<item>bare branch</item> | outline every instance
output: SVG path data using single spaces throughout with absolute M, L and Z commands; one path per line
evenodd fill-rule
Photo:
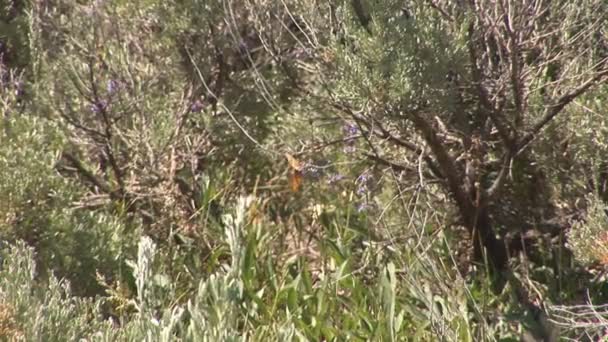
M 408 172 L 416 172 L 416 171 L 413 167 L 397 164 L 386 159 L 369 153 L 365 153 L 364 156 L 365 156 L 369 159 L 382 165 L 388 166 L 389 167 L 393 169 L 394 171 L 401 172 L 407 171 Z
M 506 147 L 510 147 L 513 145 L 510 133 L 507 127 L 503 123 L 500 116 L 495 111 L 494 107 L 491 103 L 486 89 L 485 89 L 482 81 L 483 77 L 482 73 L 477 64 L 478 57 L 478 53 L 474 45 L 475 39 L 474 34 L 475 30 L 474 23 L 469 24 L 469 53 L 473 79 L 475 85 L 477 89 L 477 94 L 481 104 L 485 112 L 491 119 Z
M 482 200 L 486 203 L 494 198 L 498 194 L 504 183 L 512 160 L 511 152 L 507 152 L 506 156 L 504 157 L 504 161 L 498 174 L 492 185 L 486 190 Z
M 431 171 L 435 176 L 439 178 L 443 178 L 442 172 L 437 166 L 430 156 L 426 155 L 422 148 L 413 143 L 403 140 L 395 136 L 388 131 L 380 124 L 378 124 L 377 127 L 381 132 L 375 132 L 379 137 L 387 139 L 392 142 L 399 146 L 401 146 L 422 156 L 423 159 Z
M 421 147 L 413 143 L 404 140 L 394 135 L 385 128 L 381 123 L 377 122 L 373 125 L 367 121 L 368 119 L 359 114 L 356 113 L 346 105 L 342 105 L 335 103 L 337 104 L 333 104 L 334 108 L 338 109 L 349 115 L 352 119 L 365 126 L 372 133 L 378 137 L 386 139 L 396 145 L 407 149 L 419 155 L 422 155 L 422 157 L 434 176 L 438 178 L 443 178 L 443 173 L 430 156 L 427 155 Z
M 521 140 L 517 145 L 517 154 L 521 153 L 543 128 L 550 122 L 569 104 L 576 98 L 584 93 L 597 83 L 605 81 L 608 76 L 608 69 L 597 74 L 580 85 L 575 89 L 559 98 L 554 104 L 547 107 L 543 116 Z
M 112 194 L 113 192 L 109 185 L 101 180 L 97 177 L 91 171 L 86 168 L 83 163 L 71 154 L 67 152 L 63 152 L 63 156 L 78 172 L 82 177 L 91 183 L 98 188 L 103 192 L 107 194 Z
M 523 121 L 524 108 L 523 97 L 523 92 L 520 59 L 520 43 L 518 39 L 518 34 L 513 27 L 514 24 L 508 10 L 506 15 L 503 16 L 504 24 L 506 28 L 508 36 L 508 40 L 507 47 L 510 58 L 510 74 L 511 84 L 515 105 L 515 127 L 519 127 Z
M 462 207 L 463 212 L 471 212 L 470 203 L 466 191 L 463 187 L 463 182 L 464 176 L 462 170 L 458 167 L 453 158 L 445 148 L 432 126 L 419 114 L 421 113 L 411 112 L 409 116 L 416 127 L 422 133 L 425 140 L 433 152 L 437 159 L 437 161 L 446 180 L 450 191 L 452 192 L 458 206 Z
M 445 19 L 449 21 L 454 21 L 454 18 L 434 0 L 427 0 L 430 6 L 439 12 L 444 18 Z

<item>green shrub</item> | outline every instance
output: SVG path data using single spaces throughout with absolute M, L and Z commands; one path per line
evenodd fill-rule
M 53 275 L 46 286 L 36 281 L 33 249 L 20 242 L 3 248 L 0 284 L 0 306 L 4 311 L 0 327 L 27 340 L 42 340 L 57 341 L 83 338 L 95 341 L 144 341 L 291 340 L 431 340 L 438 336 L 460 341 L 488 339 L 500 331 L 503 336 L 510 330 L 505 326 L 496 331 L 488 326 L 482 312 L 489 309 L 472 304 L 473 295 L 463 281 L 457 277 L 446 283 L 446 277 L 454 277 L 451 272 L 428 255 L 422 254 L 411 260 L 404 258 L 404 248 L 394 249 L 395 262 L 363 261 L 348 251 L 355 247 L 340 237 L 322 249 L 321 263 L 302 256 L 283 259 L 283 254 L 268 250 L 276 241 L 261 223 L 252 221 L 252 207 L 259 201 L 253 197 L 244 197 L 224 216 L 225 234 L 221 242 L 227 253 L 217 270 L 197 284 L 194 291 L 181 300 L 174 282 L 168 278 L 167 265 L 161 262 L 166 252 L 145 236 L 140 239 L 137 255 L 132 255 L 128 264 L 136 288 L 132 294 L 120 290 L 119 282 L 105 283 L 106 295 L 91 300 L 72 295 L 68 280 L 59 280 Z M 107 303 L 121 303 L 131 309 L 121 311 L 119 316 L 107 316 Z M 385 253 L 385 249 L 369 241 L 368 254 Z
M 587 205 L 586 216 L 580 221 L 574 223 L 568 234 L 568 246 L 573 252 L 577 261 L 586 264 L 600 263 L 604 265 L 608 264 L 608 225 L 607 206 L 598 196 L 592 194 L 587 197 Z
M 0 200 L 3 204 L 0 208 L 0 238 L 9 241 L 23 240 L 36 249 L 36 257 L 38 270 L 43 280 L 53 271 L 62 278 L 67 278 L 75 284 L 74 292 L 81 295 L 97 295 L 101 289 L 96 280 L 96 271 L 108 276 L 116 276 L 120 274 L 121 264 L 121 254 L 134 246 L 129 237 L 130 230 L 120 220 L 101 211 L 93 212 L 80 208 L 82 199 L 82 189 L 75 183 L 61 176 L 57 171 L 56 166 L 64 140 L 57 126 L 47 120 L 26 116 L 4 120 L 5 129 L 0 134 L 3 143 L 0 147 Z

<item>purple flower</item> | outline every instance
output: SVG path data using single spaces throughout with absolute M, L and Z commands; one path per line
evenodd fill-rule
M 196 113 L 201 112 L 204 107 L 203 103 L 199 100 L 197 99 L 191 106 L 190 108 L 191 112 Z
M 112 95 L 120 88 L 120 84 L 115 80 L 114 79 L 110 79 L 107 83 L 107 90 L 108 94 Z
M 367 202 L 363 202 L 359 204 L 358 204 L 356 208 L 357 212 L 360 213 L 365 212 L 367 211 L 375 208 L 375 205 L 372 203 Z
M 342 180 L 345 177 L 341 174 L 333 174 L 328 177 L 327 183 L 330 184 L 334 184 Z
M 360 185 L 357 187 L 356 194 L 360 196 L 364 195 L 368 191 L 367 186 L 363 185 Z
M 369 183 L 372 179 L 371 175 L 366 171 L 357 177 L 356 181 L 357 187 L 356 194 L 360 196 L 365 195 L 369 190 Z
M 95 103 L 90 106 L 90 110 L 95 113 L 99 113 L 102 111 L 107 109 L 107 103 L 105 100 L 101 100 Z
M 358 126 L 353 123 L 347 123 L 342 127 L 343 133 L 347 138 L 352 138 L 356 135 L 358 134 Z
M 344 152 L 347 153 L 351 153 L 355 152 L 356 149 L 355 144 L 356 143 L 355 139 L 358 134 L 359 131 L 357 126 L 353 123 L 347 123 L 343 125 L 342 130 L 344 137 L 345 135 L 345 140 L 346 146 L 344 146 Z
M 357 177 L 356 182 L 361 183 L 365 183 L 371 178 L 368 172 L 364 172 Z
M 366 212 L 372 210 L 378 209 L 378 205 L 374 201 L 370 201 L 366 200 L 357 204 L 356 209 L 358 213 Z

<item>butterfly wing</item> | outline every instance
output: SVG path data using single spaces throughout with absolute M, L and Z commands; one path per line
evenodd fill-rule
M 297 171 L 302 171 L 303 165 L 303 164 L 294 157 L 288 153 L 285 154 L 285 155 L 291 168 Z
M 303 178 L 301 172 L 297 171 L 293 170 L 295 171 L 290 172 L 289 179 L 289 185 L 291 189 L 293 192 L 297 192 L 301 189 L 302 183 Z
M 287 152 L 285 155 L 289 165 L 292 170 L 290 170 L 289 179 L 289 186 L 293 192 L 297 192 L 301 189 L 303 177 L 302 174 L 303 164 L 294 157 Z

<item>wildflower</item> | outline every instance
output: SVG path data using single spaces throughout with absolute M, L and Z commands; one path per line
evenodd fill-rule
M 357 187 L 356 193 L 360 196 L 364 195 L 368 193 L 369 187 L 368 188 L 369 183 L 372 179 L 371 175 L 367 172 L 363 173 L 357 177 L 356 181 Z
M 356 208 L 357 212 L 360 213 L 366 212 L 375 208 L 376 207 L 374 203 L 368 202 L 361 202 L 363 203 L 359 203 Z
M 197 99 L 191 106 L 190 109 L 190 111 L 194 113 L 198 113 L 201 112 L 204 107 L 202 102 L 201 101 Z
M 107 109 L 107 103 L 105 100 L 101 100 L 95 103 L 90 106 L 90 110 L 95 113 L 99 113 Z
M 371 178 L 371 177 L 368 172 L 364 172 L 357 177 L 356 182 L 361 183 L 367 183 Z
M 344 148 L 344 152 L 347 153 L 351 153 L 355 152 L 356 148 L 355 147 L 356 140 L 355 139 L 359 131 L 357 125 L 356 125 L 352 123 L 346 123 L 342 128 L 343 135 L 345 136 L 345 141 L 346 145 Z
M 358 134 L 358 126 L 352 123 L 348 123 L 344 125 L 342 129 L 343 131 L 343 135 L 347 137 L 348 140 L 351 140 L 354 136 Z
M 360 196 L 365 195 L 368 191 L 367 186 L 365 185 L 361 185 L 357 187 L 356 194 Z
M 112 95 L 119 89 L 120 85 L 116 80 L 112 79 L 109 79 L 107 83 L 107 90 L 108 94 Z
M 333 174 L 328 177 L 327 183 L 330 184 L 334 184 L 342 180 L 345 177 L 341 174 Z

